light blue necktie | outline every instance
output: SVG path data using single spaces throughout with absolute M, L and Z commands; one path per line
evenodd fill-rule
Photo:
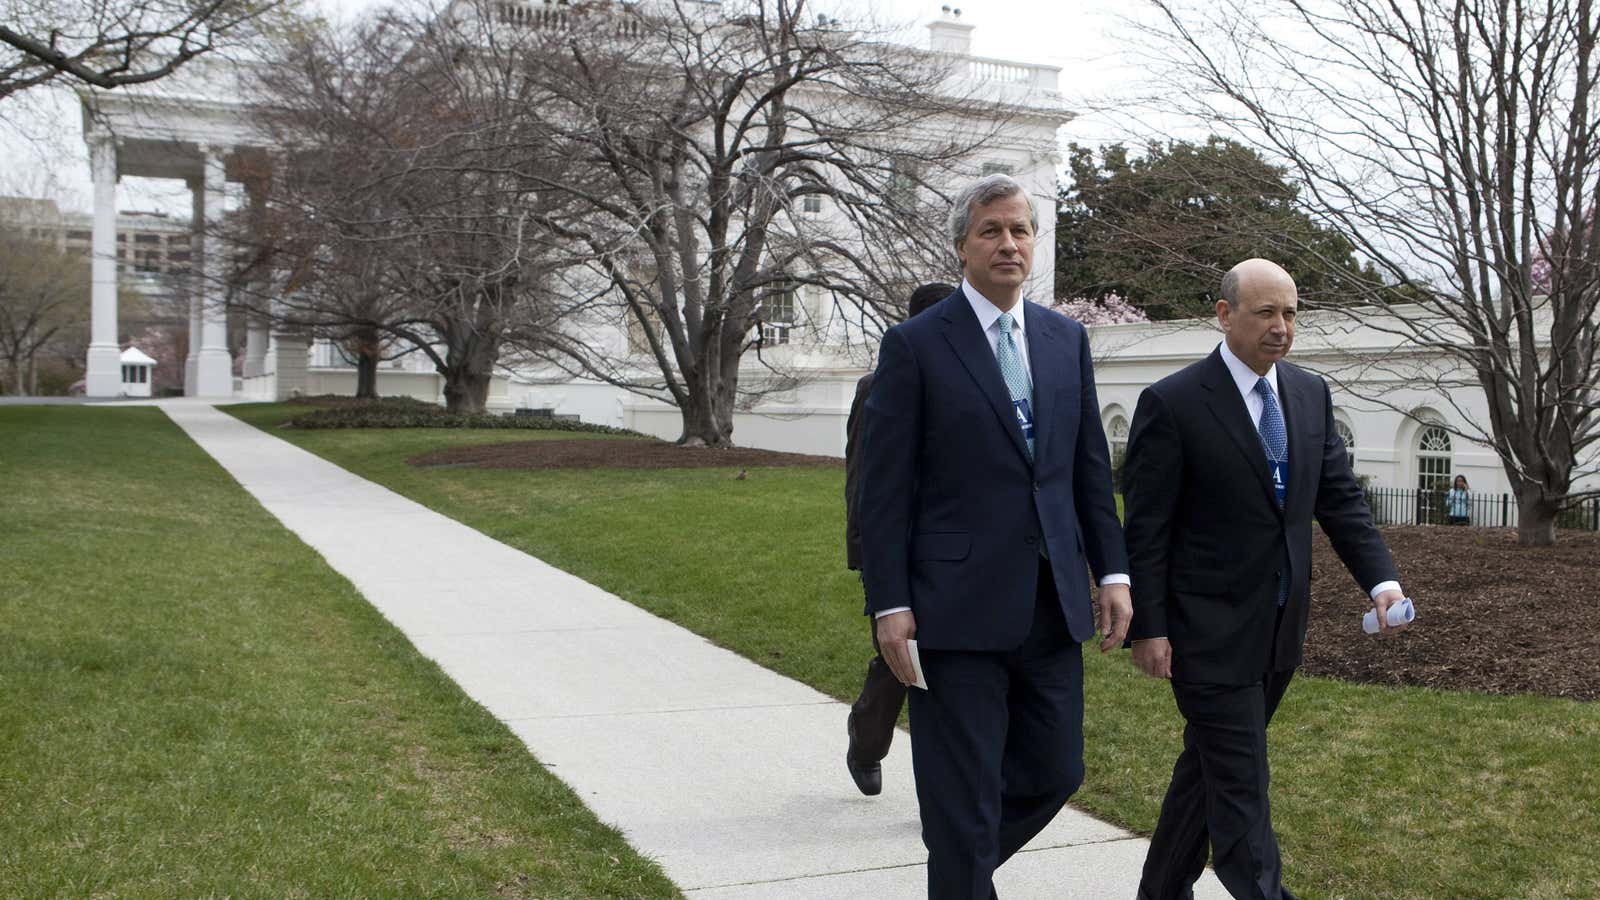
M 1254 391 L 1261 396 L 1263 407 L 1258 426 L 1258 433 L 1269 463 L 1273 467 L 1274 488 L 1280 508 L 1284 505 L 1287 485 L 1287 439 L 1285 423 L 1277 399 L 1266 377 L 1260 377 L 1255 385 Z M 1279 606 L 1283 606 L 1287 599 L 1289 584 L 1288 574 L 1286 566 L 1281 575 L 1277 600 Z
M 1014 318 L 1008 313 L 1002 313 L 997 320 L 999 335 L 995 352 L 998 365 L 1014 405 L 1025 400 L 1029 418 L 1033 415 L 1031 379 L 1012 336 Z M 1033 459 L 1034 443 L 1030 421 L 1024 431 L 1029 459 Z

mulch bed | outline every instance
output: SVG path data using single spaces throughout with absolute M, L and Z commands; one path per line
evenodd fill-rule
M 1382 530 L 1400 570 L 1402 586 L 1417 602 L 1418 620 L 1407 632 L 1371 637 L 1360 629 L 1360 617 L 1370 606 L 1319 531 L 1314 534 L 1312 604 L 1303 672 L 1357 682 L 1404 685 L 1505 694 L 1538 694 L 1584 700 L 1600 700 L 1600 534 L 1561 531 L 1553 548 L 1519 547 L 1512 529 L 1391 526 Z M 560 440 L 517 442 L 440 450 L 410 458 L 409 464 L 426 467 L 641 469 L 736 467 L 742 469 L 785 466 L 840 467 L 841 459 L 742 448 L 690 449 L 656 440 Z
M 420 467 L 469 467 L 499 469 L 588 469 L 605 468 L 642 469 L 807 467 L 843 467 L 843 460 L 833 457 L 786 453 L 746 448 L 686 448 L 670 442 L 655 440 L 551 440 L 547 441 L 526 441 L 442 449 L 409 458 L 407 463 Z
M 1303 671 L 1352 681 L 1514 694 L 1530 693 L 1584 700 L 1600 698 L 1600 534 L 1560 530 L 1555 547 L 1520 547 L 1514 530 L 1462 527 L 1390 526 L 1382 530 L 1400 571 L 1402 586 L 1417 604 L 1417 621 L 1407 631 L 1386 636 L 1366 635 L 1360 629 L 1360 616 L 1370 607 L 1320 531 L 1315 536 L 1312 569 L 1312 606 Z

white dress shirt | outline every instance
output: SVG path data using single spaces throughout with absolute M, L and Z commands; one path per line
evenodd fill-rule
M 978 320 L 992 352 L 997 352 L 1000 332 L 997 322 L 1003 312 L 967 281 L 963 279 L 960 287 Z M 1022 363 L 1032 382 L 1031 365 L 1026 338 L 1023 302 L 1020 298 L 1010 309 L 1013 319 L 1012 336 Z M 1101 586 L 1113 584 L 1129 585 L 1132 579 L 1125 573 L 1112 573 L 1104 576 L 1100 581 Z M 897 607 L 877 612 L 875 618 L 909 610 L 909 607 Z

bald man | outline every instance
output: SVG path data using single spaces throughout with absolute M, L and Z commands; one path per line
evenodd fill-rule
M 1402 599 L 1395 564 L 1377 529 L 1335 429 L 1329 389 L 1321 378 L 1283 361 L 1294 341 L 1297 290 L 1289 273 L 1265 259 L 1239 263 L 1224 277 L 1215 311 L 1225 339 L 1210 356 L 1154 384 L 1141 394 L 1133 420 L 1124 472 L 1125 522 L 1134 609 L 1129 635 L 1135 665 L 1150 676 L 1168 679 L 1185 722 L 1184 741 L 1145 861 L 1139 898 L 1189 898 L 1210 853 L 1217 876 L 1234 897 L 1268 900 L 1294 896 L 1281 884 L 1279 851 L 1269 814 L 1266 728 L 1302 656 L 1309 603 L 1311 527 L 1315 518 L 1388 630 L 1386 608 Z

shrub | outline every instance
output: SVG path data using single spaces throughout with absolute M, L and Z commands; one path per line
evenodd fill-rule
M 406 397 L 396 397 L 377 400 L 353 401 L 340 397 L 335 405 L 324 406 L 287 420 L 282 427 L 306 429 L 387 428 L 433 428 L 512 429 L 639 436 L 644 435 L 630 430 L 572 420 L 547 417 L 492 414 L 453 414 L 434 404 Z

